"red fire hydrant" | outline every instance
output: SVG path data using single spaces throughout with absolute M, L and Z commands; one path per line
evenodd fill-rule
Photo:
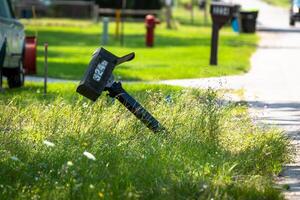
M 158 25 L 160 22 L 159 20 L 154 17 L 156 16 L 151 15 L 147 15 L 145 19 L 145 23 L 147 31 L 146 36 L 146 46 L 149 47 L 153 47 L 154 43 L 154 31 L 157 23 Z

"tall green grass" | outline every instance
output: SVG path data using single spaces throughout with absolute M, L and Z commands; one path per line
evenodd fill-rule
M 214 91 L 185 90 L 165 86 L 131 85 L 124 86 L 168 129 L 169 134 L 153 134 L 121 105 L 104 96 L 94 104 L 73 93 L 75 85 L 66 83 L 60 87 L 56 84 L 50 86 L 48 96 L 43 98 L 41 85 L 29 85 L 25 91 L 15 90 L 0 94 L 0 199 L 195 199 L 282 199 L 280 191 L 273 186 L 272 177 L 280 172 L 282 164 L 289 160 L 289 141 L 280 131 L 255 127 L 249 117 L 245 107 L 223 101 Z M 90 159 L 82 154 L 86 151 L 94 155 L 97 160 Z

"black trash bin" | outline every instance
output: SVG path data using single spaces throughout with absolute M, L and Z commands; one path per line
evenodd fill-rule
M 241 32 L 246 33 L 255 33 L 256 31 L 256 23 L 258 15 L 258 11 L 242 11 L 240 12 L 241 28 Z

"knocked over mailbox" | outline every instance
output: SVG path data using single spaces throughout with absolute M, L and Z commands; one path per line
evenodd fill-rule
M 92 59 L 86 72 L 84 76 L 77 89 L 77 92 L 93 101 L 96 101 L 103 91 L 108 91 L 109 95 L 110 96 L 117 99 L 130 111 L 139 119 L 150 129 L 154 132 L 158 132 L 164 130 L 164 129 L 158 121 L 144 108 L 132 97 L 124 90 L 121 83 L 114 80 L 113 71 L 116 66 L 128 61 L 133 60 L 135 56 L 134 52 L 123 57 L 118 57 L 103 48 L 96 51 L 93 55 Z
M 212 3 L 210 9 L 210 13 L 212 18 L 213 24 L 212 30 L 211 49 L 210 64 L 213 65 L 217 65 L 218 55 L 218 46 L 219 30 L 234 17 L 236 16 L 240 6 L 231 4 L 218 2 L 216 3 Z

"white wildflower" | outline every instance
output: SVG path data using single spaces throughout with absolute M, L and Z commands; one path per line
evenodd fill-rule
M 83 155 L 87 157 L 88 159 L 92 160 L 96 160 L 95 156 L 92 154 L 86 151 L 84 151 Z
M 73 166 L 74 165 L 72 161 L 68 161 L 67 164 L 67 166 Z
M 20 161 L 19 158 L 18 158 L 15 156 L 11 156 L 11 159 L 15 161 Z
M 91 184 L 89 185 L 90 189 L 94 189 L 95 187 L 95 186 Z
M 43 142 L 46 146 L 50 147 L 54 147 L 55 145 L 55 144 L 49 141 L 45 140 Z
M 83 105 L 83 108 L 87 108 L 89 105 L 87 103 L 83 103 L 82 107 Z

